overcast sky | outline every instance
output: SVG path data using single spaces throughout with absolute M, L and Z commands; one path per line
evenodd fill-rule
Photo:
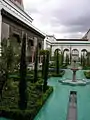
M 56 38 L 82 38 L 83 35 L 87 32 L 90 27 L 90 0 L 23 0 L 24 2 L 25 11 L 34 19 L 33 23 L 34 25 L 45 33 L 52 35 L 54 34 Z

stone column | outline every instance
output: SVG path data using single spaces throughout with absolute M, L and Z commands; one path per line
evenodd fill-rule
M 2 35 L 1 37 L 2 33 L 2 19 L 1 10 L 0 13 L 0 57 L 1 55 L 1 41 Z
M 71 49 L 72 49 L 70 45 L 70 64 L 71 64 L 72 58 L 72 50 Z
M 47 38 L 45 38 L 44 41 L 44 50 L 45 50 L 47 46 L 46 43 Z

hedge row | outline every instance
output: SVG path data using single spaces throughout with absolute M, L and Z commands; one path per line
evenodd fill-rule
M 26 111 L 22 111 L 19 109 L 13 109 L 7 108 L 4 106 L 0 106 L 0 116 L 15 120 L 33 120 L 34 118 L 41 108 L 50 95 L 52 93 L 53 89 L 52 87 L 48 87 L 48 88 L 44 94 L 43 93 L 42 99 L 42 103 L 39 99 L 39 101 L 37 101 L 37 107 L 36 105 L 35 109 L 31 109 L 33 108 L 29 109 L 25 110 Z
M 87 79 L 90 79 L 90 71 L 85 71 L 84 74 Z

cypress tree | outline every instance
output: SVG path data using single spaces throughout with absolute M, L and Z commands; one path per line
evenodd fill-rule
M 27 107 L 27 92 L 26 88 L 27 90 L 26 77 L 26 36 L 24 33 L 22 41 L 21 53 L 20 64 L 20 76 L 19 89 L 19 107 L 21 110 L 25 110 Z
M 90 53 L 88 51 L 87 53 L 87 66 L 90 66 L 90 60 L 89 62 L 90 57 L 89 59 L 90 56 Z
M 43 55 L 42 67 L 42 77 L 44 77 L 45 69 L 45 52 Z
M 64 52 L 61 52 L 61 64 L 63 65 L 64 56 Z
M 85 67 L 85 57 L 83 52 L 82 61 L 82 66 Z
M 49 51 L 46 51 L 46 56 L 45 63 L 45 67 L 44 80 L 43 91 L 45 92 L 47 88 L 47 81 L 48 77 L 49 65 Z
M 70 50 L 70 65 L 71 63 L 72 59 L 72 55 Z
M 35 57 L 34 70 L 34 83 L 37 81 L 38 77 L 38 43 L 36 47 Z
M 56 53 L 56 74 L 59 74 L 59 53 L 57 48 Z
M 66 54 L 66 65 L 70 64 L 69 63 L 69 56 L 70 55 Z
M 83 57 L 81 53 L 81 66 L 83 61 L 83 59 L 82 61 Z

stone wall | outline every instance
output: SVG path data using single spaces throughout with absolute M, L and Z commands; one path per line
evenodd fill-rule
M 30 29 L 26 26 L 24 25 L 23 27 L 23 23 L 21 24 L 18 23 L 18 20 L 17 22 L 13 21 L 6 16 L 2 16 L 2 36 L 1 34 L 2 41 L 5 37 L 6 39 L 15 37 L 21 40 L 23 36 L 24 32 L 25 33 L 27 34 L 27 48 L 28 48 L 28 46 L 29 46 L 29 49 L 28 49 L 27 50 L 27 55 L 28 59 L 31 59 L 29 61 L 33 62 L 34 58 L 31 57 L 34 57 L 35 47 L 37 45 L 37 41 L 40 45 L 42 47 L 39 49 L 43 49 L 44 45 L 43 46 L 44 42 L 44 38 L 43 38 L 37 34 L 34 33 L 30 27 Z M 32 44 L 33 45 L 29 45 L 29 44 L 29 40 Z

